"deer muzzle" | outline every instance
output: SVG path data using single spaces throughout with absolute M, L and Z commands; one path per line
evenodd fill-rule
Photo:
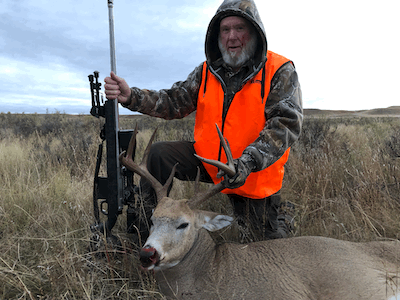
M 140 261 L 141 263 L 141 267 L 146 270 L 147 270 L 151 269 L 159 264 L 160 258 L 158 253 L 155 248 L 154 248 L 150 246 L 144 246 L 146 247 L 142 248 L 139 254 Z

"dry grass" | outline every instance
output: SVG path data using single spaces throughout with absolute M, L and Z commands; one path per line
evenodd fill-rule
M 399 119 L 371 119 L 365 118 L 359 119 L 353 118 L 340 120 L 324 119 L 309 120 L 305 125 L 304 132 L 300 140 L 293 149 L 288 165 L 284 190 L 284 197 L 296 203 L 298 208 L 297 212 L 298 230 L 298 235 L 320 235 L 355 241 L 373 240 L 379 237 L 386 238 L 398 238 L 400 226 L 399 203 L 400 132 Z
M 151 274 L 142 274 L 137 267 L 137 246 L 130 244 L 130 236 L 125 233 L 125 220 L 121 216 L 114 231 L 122 240 L 122 247 L 118 249 L 104 247 L 94 253 L 89 247 L 92 236 L 89 227 L 93 222 L 91 198 L 94 167 L 100 127 L 98 120 L 87 116 L 70 116 L 59 114 L 43 115 L 20 115 L 0 114 L 0 299 L 162 299 Z M 296 204 L 296 235 L 320 235 L 355 241 L 365 241 L 383 238 L 398 238 L 400 226 L 400 195 L 399 191 L 400 167 L 400 120 L 395 118 L 356 118 L 330 119 L 316 118 L 306 120 L 301 138 L 292 149 L 282 192 L 284 199 Z M 154 127 L 159 126 L 158 140 L 192 139 L 193 119 L 168 122 L 156 121 L 146 117 L 121 118 L 120 122 L 124 128 L 134 128 L 134 122 L 138 121 L 140 130 L 138 156 L 143 151 L 143 147 Z M 208 208 L 229 213 L 230 209 L 224 196 L 219 196 L 208 203 Z M 191 184 L 176 182 L 173 191 L 174 196 L 180 198 L 194 192 Z

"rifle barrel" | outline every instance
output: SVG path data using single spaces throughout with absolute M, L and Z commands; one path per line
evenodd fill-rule
M 108 1 L 109 17 L 109 24 L 110 44 L 110 55 L 111 67 L 111 71 L 113 71 L 116 75 L 116 66 L 115 47 L 114 27 L 113 4 L 113 0 L 106 0 Z

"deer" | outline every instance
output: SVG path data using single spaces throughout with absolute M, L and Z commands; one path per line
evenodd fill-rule
M 400 268 L 400 242 L 396 240 L 365 242 L 353 242 L 318 236 L 302 236 L 240 244 L 236 243 L 223 243 L 217 245 L 209 233 L 229 226 L 233 222 L 233 217 L 212 212 L 196 209 L 200 204 L 227 187 L 223 181 L 213 185 L 204 192 L 197 192 L 189 199 L 176 200 L 167 196 L 167 190 L 173 179 L 175 167 L 164 186 L 148 172 L 146 165 L 147 158 L 155 133 L 151 137 L 140 163 L 135 163 L 131 153 L 136 146 L 137 128 L 133 134 L 128 150 L 120 155 L 120 162 L 129 169 L 150 181 L 156 192 L 158 202 L 151 218 L 152 224 L 149 237 L 141 249 L 139 255 L 142 270 L 154 272 L 156 280 L 162 293 L 169 299 L 255 299 L 300 300 L 319 299 L 342 300 L 347 299 L 400 300 L 399 276 Z M 235 173 L 230 147 L 217 127 L 218 133 L 229 163 L 198 158 L 221 169 L 227 174 Z

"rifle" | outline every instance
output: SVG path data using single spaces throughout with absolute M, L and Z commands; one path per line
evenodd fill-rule
M 92 231 L 104 233 L 108 237 L 112 237 L 111 231 L 116 223 L 118 217 L 123 211 L 124 205 L 128 205 L 127 216 L 128 233 L 133 231 L 133 204 L 138 190 L 133 181 L 133 173 L 124 167 L 121 168 L 119 160 L 119 154 L 127 149 L 133 130 L 119 130 L 119 123 L 118 100 L 104 100 L 100 92 L 102 84 L 98 82 L 99 75 L 99 71 L 94 71 L 93 75 L 89 75 L 92 105 L 90 113 L 97 118 L 104 118 L 105 122 L 100 134 L 102 141 L 99 145 L 97 155 L 96 165 L 94 177 L 93 198 L 94 215 L 96 223 L 91 226 Z M 109 11 L 110 47 L 111 65 L 111 70 L 116 73 L 115 47 L 114 34 L 113 7 L 113 0 L 107 0 Z M 104 140 L 106 143 L 106 162 L 107 176 L 103 177 L 99 176 L 103 153 L 103 148 Z M 107 217 L 107 222 L 101 222 L 100 216 L 100 212 Z

